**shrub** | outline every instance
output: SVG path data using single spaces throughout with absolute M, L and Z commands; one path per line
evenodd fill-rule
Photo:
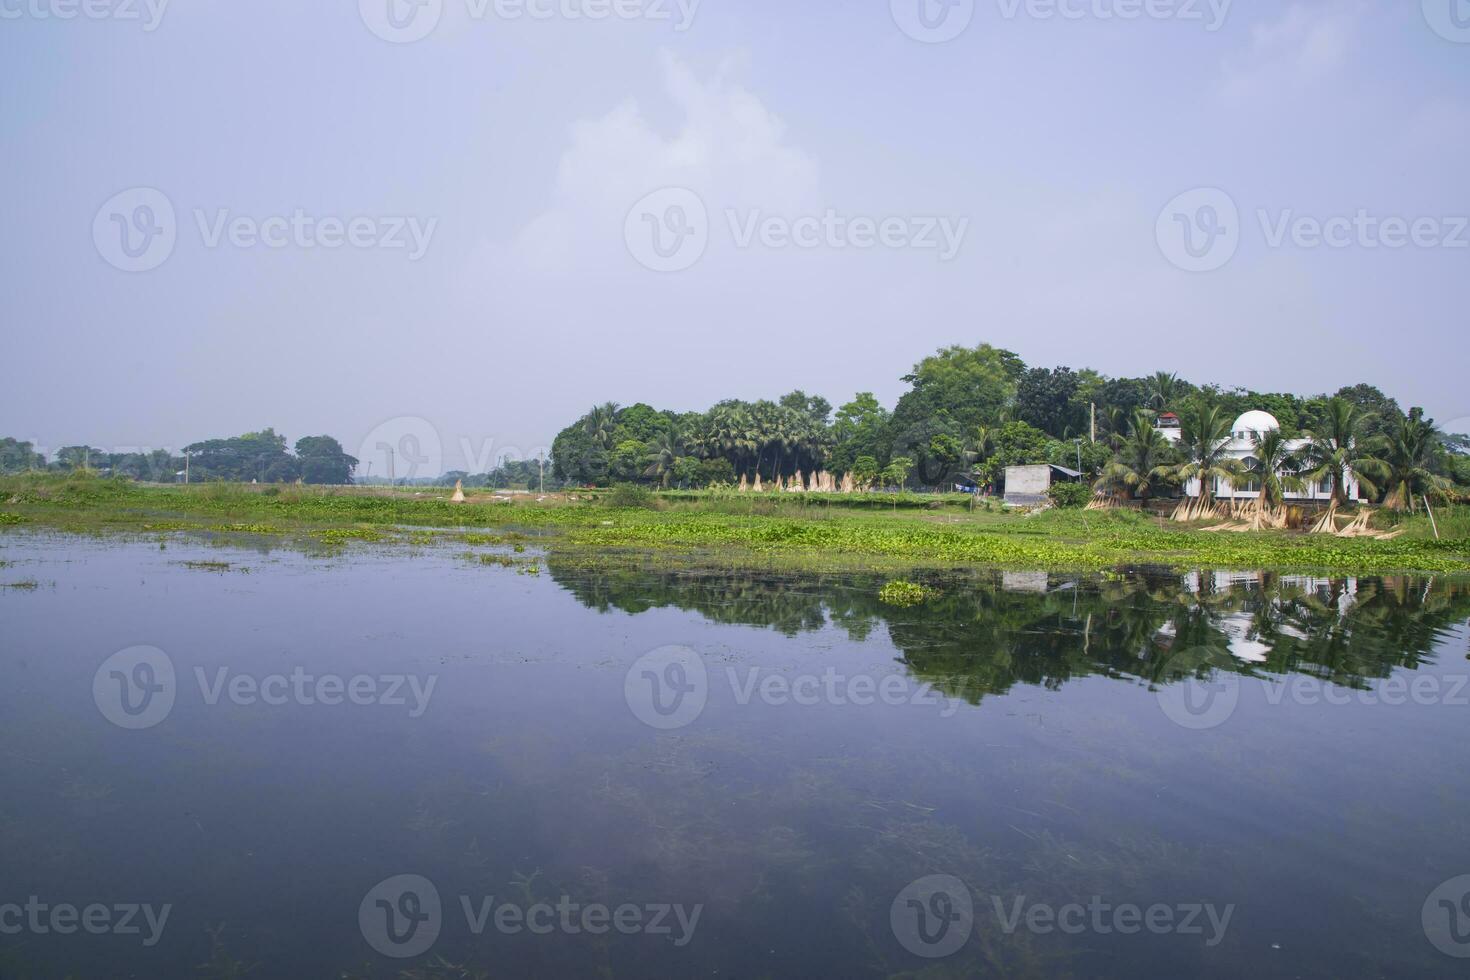
M 935 597 L 938 593 L 934 590 L 921 584 L 903 580 L 888 581 L 880 590 L 879 598 L 882 603 L 893 606 L 908 607 L 919 605 Z
M 645 487 L 629 483 L 621 483 L 614 486 L 603 498 L 607 506 L 615 508 L 653 508 L 653 498 L 651 492 Z
M 1092 490 L 1087 485 L 1080 483 L 1063 482 L 1054 484 L 1048 489 L 1048 494 L 1054 505 L 1060 508 L 1082 508 L 1092 499 Z

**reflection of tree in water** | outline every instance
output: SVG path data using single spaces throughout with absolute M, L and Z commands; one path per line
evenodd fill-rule
M 1470 582 L 1418 577 L 1335 579 L 1256 573 L 1140 571 L 1099 576 L 948 572 L 924 576 L 943 593 L 921 607 L 899 610 L 877 601 L 882 577 L 586 568 L 561 565 L 553 558 L 549 564 L 555 580 L 590 608 L 635 613 L 668 606 L 697 612 L 716 623 L 771 627 L 788 636 L 832 625 L 860 640 L 882 624 L 911 672 L 945 693 L 977 703 L 985 694 L 1005 692 L 1018 683 L 1056 689 L 1071 679 L 1099 675 L 1163 684 L 1221 669 L 1263 676 L 1299 673 L 1354 687 L 1422 663 L 1449 628 L 1470 618 Z

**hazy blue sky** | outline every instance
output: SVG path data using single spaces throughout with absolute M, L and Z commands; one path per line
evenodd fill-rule
M 1114 375 L 1174 370 L 1193 380 L 1309 393 L 1366 380 L 1446 421 L 1470 415 L 1465 311 L 1470 294 L 1470 1 L 1338 0 L 1287 4 L 1262 0 L 1066 0 L 1061 6 L 1012 0 L 924 0 L 928 29 L 911 0 L 702 0 L 601 0 L 606 20 L 565 17 L 566 0 L 390 0 L 350 0 L 226 3 L 90 0 L 98 17 L 57 18 L 81 0 L 0 0 L 0 131 L 4 352 L 0 431 L 44 445 L 171 446 L 271 425 L 291 436 L 334 433 L 353 453 L 374 428 L 400 416 L 428 420 L 454 467 L 465 444 L 486 460 L 509 447 L 530 454 L 595 401 L 642 401 L 681 410 L 802 388 L 839 402 L 866 388 L 891 405 L 909 366 L 941 344 L 993 342 L 1037 365 L 1093 366 Z M 858 228 L 812 247 L 773 247 L 758 222 L 827 214 L 896 220 L 891 243 L 862 248 Z M 672 236 L 682 217 L 708 245 L 686 269 L 653 272 L 652 220 Z M 299 212 L 313 220 L 370 218 L 357 248 L 267 221 Z M 1418 240 L 1390 249 L 1394 227 L 1338 225 L 1341 248 L 1317 243 L 1296 221 L 1402 218 Z M 949 229 L 956 252 L 905 245 L 930 224 Z M 176 217 L 141 210 L 136 187 L 161 191 Z M 666 187 L 685 188 L 707 213 L 668 210 L 689 197 L 644 196 Z M 251 242 L 259 225 L 283 247 Z

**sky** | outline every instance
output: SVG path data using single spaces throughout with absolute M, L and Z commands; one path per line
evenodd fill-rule
M 1118 377 L 1173 370 L 1192 381 L 1311 394 L 1365 381 L 1445 422 L 1470 418 L 1465 312 L 1470 295 L 1470 0 L 471 0 L 251 0 L 0 0 L 0 310 L 5 356 L 0 432 L 47 447 L 168 448 L 271 426 L 292 438 L 326 432 L 364 459 L 410 435 L 432 468 L 483 470 L 503 453 L 530 458 L 593 403 L 642 401 L 680 412 L 803 389 L 839 404 L 865 389 L 892 406 L 912 365 L 942 345 L 994 343 L 1038 366 L 1088 366 Z

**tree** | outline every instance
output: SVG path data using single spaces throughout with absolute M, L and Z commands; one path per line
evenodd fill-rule
M 937 424 L 957 435 L 971 431 L 980 426 L 999 423 L 1013 405 L 1018 381 L 1025 368 L 1024 362 L 1012 352 L 983 344 L 973 349 L 957 346 L 944 348 L 919 363 L 902 379 L 912 385 L 912 390 L 902 396 L 893 413 L 891 428 L 895 435 L 891 452 L 906 452 L 906 447 L 926 444 L 935 431 L 920 432 L 920 426 L 927 422 Z
M 1130 420 L 1128 433 L 1121 441 L 1117 455 L 1104 468 L 1096 485 L 1097 489 L 1112 492 L 1122 491 L 1129 498 L 1136 496 L 1146 499 L 1160 480 L 1166 479 L 1171 471 L 1172 448 L 1167 440 L 1154 426 L 1151 414 L 1137 409 Z
M 1373 477 L 1382 477 L 1383 465 L 1370 457 L 1366 432 L 1373 418 L 1356 403 L 1345 398 L 1333 397 L 1322 406 L 1313 428 L 1306 433 L 1308 444 L 1303 451 L 1304 475 L 1309 479 L 1329 482 L 1334 499 L 1340 507 L 1348 504 L 1347 488 L 1349 470 L 1355 476 L 1361 487 L 1371 495 L 1378 493 Z
M 1251 434 L 1252 446 L 1251 456 L 1246 460 L 1246 468 L 1252 478 L 1260 483 L 1260 501 L 1265 506 L 1278 507 L 1283 504 L 1285 491 L 1299 491 L 1305 483 L 1301 476 L 1302 460 L 1290 448 L 1288 439 L 1279 428 Z
M 874 456 L 867 455 L 856 458 L 851 468 L 851 474 L 855 487 L 865 490 L 871 488 L 882 472 L 878 461 Z
M 25 441 L 19 441 L 11 437 L 0 438 L 0 474 L 13 474 L 46 468 L 46 460 L 43 454 L 35 452 L 32 443 Z
M 1182 392 L 1183 386 L 1176 373 L 1160 371 L 1143 381 L 1148 405 L 1161 412 L 1171 409 Z
M 606 448 L 602 445 L 597 427 L 589 426 L 585 417 L 557 434 L 552 445 L 552 471 L 556 479 L 564 483 L 575 485 L 602 485 L 608 481 L 609 458 Z
M 665 488 L 675 475 L 676 465 L 688 454 L 683 435 L 676 428 L 665 428 L 656 432 L 648 443 L 648 466 L 644 472 L 645 476 L 657 478 Z
M 636 482 L 646 469 L 646 461 L 650 450 L 646 443 L 632 439 L 619 442 L 609 456 L 609 474 L 614 481 Z
M 1087 420 L 1075 398 L 1080 383 L 1078 375 L 1066 366 L 1053 369 L 1035 368 L 1025 372 L 1017 384 L 1015 415 L 1018 419 L 1059 438 L 1064 438 L 1086 434 Z
M 906 457 L 894 457 L 881 473 L 885 484 L 902 488 L 908 479 L 908 475 L 913 465 L 913 461 Z
M 1448 488 L 1448 481 L 1433 471 L 1438 443 L 1437 430 L 1432 421 L 1423 419 L 1422 409 L 1414 408 L 1408 417 L 1400 417 L 1392 431 L 1378 442 L 1375 455 L 1383 476 L 1386 493 L 1383 505 L 1394 510 L 1415 509 L 1415 498 L 1432 493 L 1441 494 Z
M 357 459 L 346 454 L 339 442 L 333 437 L 323 435 L 302 437 L 295 443 L 295 452 L 300 464 L 301 479 L 308 484 L 321 484 L 344 485 L 352 483 L 352 474 L 358 463 Z
M 1004 424 L 994 435 L 994 450 L 989 459 L 988 468 L 991 481 L 996 482 L 1002 478 L 1006 467 L 1047 463 L 1048 439 L 1045 433 L 1024 422 L 1016 421 Z
M 1206 506 L 1214 505 L 1214 483 L 1220 479 L 1236 482 L 1244 475 L 1244 467 L 1227 453 L 1231 437 L 1232 418 L 1206 392 L 1197 396 L 1181 417 L 1181 447 L 1187 459 L 1176 468 L 1176 474 L 1182 482 L 1197 478 L 1200 483 L 1200 495 Z
M 591 409 L 583 419 L 582 426 L 594 444 L 605 450 L 610 450 L 614 444 L 614 432 L 616 428 L 619 408 L 615 402 L 607 402 Z
M 74 471 L 103 468 L 107 462 L 107 453 L 103 450 L 85 446 L 68 446 L 58 450 L 54 468 L 61 471 Z
M 858 392 L 853 400 L 838 408 L 832 427 L 834 445 L 829 462 L 834 471 L 850 472 L 858 458 L 865 456 L 880 460 L 887 456 L 888 427 L 891 417 L 871 392 Z
M 1357 406 L 1364 417 L 1363 436 L 1367 439 L 1380 439 L 1392 436 L 1404 414 L 1397 401 L 1372 385 L 1362 383 L 1342 388 L 1337 392 L 1336 397 L 1344 399 Z

